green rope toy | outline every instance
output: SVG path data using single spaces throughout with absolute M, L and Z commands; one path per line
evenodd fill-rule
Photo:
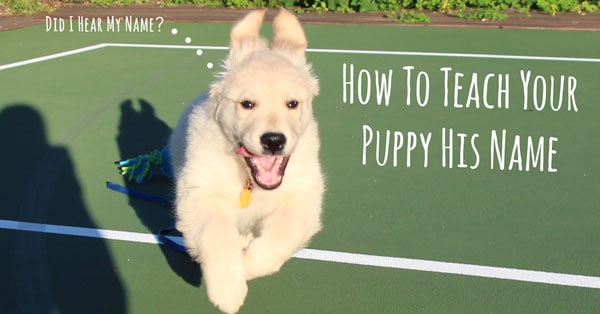
M 160 167 L 161 172 L 166 176 L 173 179 L 173 176 L 170 165 L 170 158 L 169 147 L 165 146 L 162 150 L 154 149 L 147 154 L 140 155 L 136 157 L 120 161 L 115 162 L 118 166 L 119 172 L 130 181 L 140 184 L 145 183 L 151 179 L 153 175 L 153 167 Z

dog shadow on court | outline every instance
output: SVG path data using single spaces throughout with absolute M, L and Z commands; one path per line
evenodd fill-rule
M 0 110 L 0 149 L 2 156 L 0 167 L 3 183 L 0 193 L 0 217 L 4 220 L 17 221 L 17 230 L 0 230 L 0 251 L 3 255 L 0 261 L 0 311 L 8 313 L 127 313 L 126 293 L 106 241 L 92 238 L 48 233 L 50 225 L 63 225 L 96 229 L 97 225 L 88 211 L 68 147 L 49 143 L 44 117 L 30 104 L 12 104 Z M 23 231 L 27 223 L 36 223 L 35 232 Z
M 140 99 L 136 102 L 127 99 L 119 105 L 121 113 L 118 133 L 116 141 L 120 152 L 120 161 L 148 153 L 153 149 L 161 149 L 167 144 L 171 129 L 168 125 L 157 117 L 153 105 L 144 99 Z M 174 221 L 173 208 L 158 203 L 129 196 L 129 203 L 139 218 L 152 234 L 156 234 Z M 201 281 L 200 267 L 188 256 L 166 245 L 158 245 L 173 271 L 190 284 L 194 286 L 199 286 Z M 148 182 L 140 184 L 123 179 L 126 188 L 171 200 L 173 199 L 173 184 L 172 180 L 164 176 L 157 167 L 153 171 L 153 176 Z

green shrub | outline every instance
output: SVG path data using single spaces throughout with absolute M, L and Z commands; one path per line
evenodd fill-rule
M 505 19 L 509 16 L 498 8 L 500 7 L 494 7 L 490 8 L 477 8 L 464 10 L 456 12 L 456 16 L 460 18 L 472 20 L 476 19 L 477 20 L 500 20 Z
M 422 12 L 417 11 L 413 10 L 401 10 L 393 12 L 387 15 L 388 18 L 391 18 L 398 22 L 403 23 L 430 23 L 431 21 L 427 15 Z
M 0 3 L 0 5 L 3 5 L 8 13 L 12 14 L 25 15 L 32 14 L 38 12 L 48 12 L 53 11 L 51 7 L 37 0 L 3 0 L 4 3 Z
M 578 0 L 537 0 L 536 3 L 537 7 L 544 11 L 549 13 L 554 16 L 559 12 L 564 11 L 575 11 L 578 4 Z
M 527 13 L 531 10 L 540 10 L 553 15 L 563 12 L 576 12 L 584 14 L 598 10 L 600 0 L 59 0 L 64 2 L 79 3 L 87 3 L 104 6 L 115 4 L 124 5 L 136 3 L 145 3 L 157 1 L 161 4 L 167 6 L 179 4 L 199 4 L 204 5 L 246 8 L 269 7 L 286 7 L 297 13 L 308 11 L 319 12 L 339 12 L 343 13 L 380 11 L 381 12 L 391 12 L 391 18 L 406 20 L 425 20 L 423 10 L 445 13 L 452 13 L 462 18 L 475 19 L 501 19 L 507 16 L 505 12 L 509 8 L 521 13 Z M 0 8 L 12 14 L 28 14 L 36 12 L 47 12 L 53 9 L 40 0 L 0 0 Z

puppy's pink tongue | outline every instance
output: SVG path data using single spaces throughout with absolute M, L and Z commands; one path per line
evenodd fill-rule
M 240 147 L 235 153 L 246 158 L 252 170 L 252 174 L 256 182 L 263 187 L 268 188 L 278 187 L 281 182 L 287 161 L 287 157 L 272 155 L 255 155 L 250 152 L 244 147 Z

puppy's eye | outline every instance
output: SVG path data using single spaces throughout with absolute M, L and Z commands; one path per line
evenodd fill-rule
M 292 109 L 294 109 L 298 107 L 299 103 L 297 100 L 291 100 L 286 103 L 287 108 Z
M 256 106 L 254 102 L 248 100 L 244 100 L 240 102 L 240 105 L 245 109 L 252 109 Z

